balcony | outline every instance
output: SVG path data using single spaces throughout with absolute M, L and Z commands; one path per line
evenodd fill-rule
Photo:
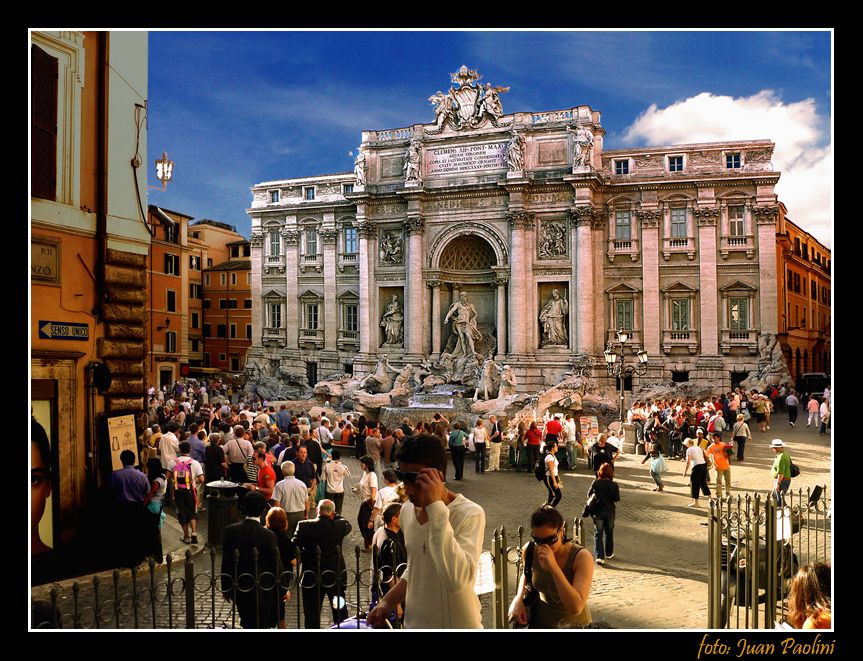
M 626 345 L 632 348 L 643 346 L 642 333 L 640 330 L 627 329 L 629 336 Z M 607 332 L 607 338 L 606 342 L 617 342 L 617 329 L 609 329 Z
M 273 346 L 286 347 L 287 342 L 285 329 L 277 327 L 264 327 L 262 334 L 262 344 L 265 346 Z
M 338 334 L 337 345 L 339 349 L 351 349 L 359 346 L 359 330 L 349 330 L 339 329 Z
M 304 254 L 300 256 L 299 267 L 300 272 L 305 273 L 307 269 L 313 269 L 319 273 L 322 271 L 322 256 L 319 254 Z
M 758 330 L 721 329 L 720 349 L 723 354 L 728 354 L 732 348 L 742 348 L 748 350 L 750 355 L 757 355 Z
M 285 259 L 283 255 L 267 255 L 262 261 L 262 270 L 264 275 L 268 275 L 285 274 Z
M 316 329 L 300 328 L 298 335 L 298 343 L 300 347 L 313 348 L 319 348 L 323 347 L 324 339 L 322 329 Z
M 755 254 L 754 236 L 749 235 L 745 236 L 724 236 L 720 237 L 720 255 L 722 259 L 726 259 L 731 252 L 745 252 L 748 259 L 752 259 Z
M 339 253 L 338 268 L 340 272 L 344 272 L 346 267 L 352 267 L 358 270 L 359 261 L 359 257 L 358 253 Z
M 695 259 L 696 254 L 695 241 L 694 237 L 663 237 L 663 257 L 665 261 L 670 260 L 672 254 L 684 253 L 690 261 Z
M 608 242 L 607 256 L 612 264 L 616 256 L 619 255 L 629 256 L 632 262 L 638 261 L 640 253 L 640 248 L 638 239 L 610 239 Z
M 699 331 L 690 329 L 686 330 L 663 330 L 662 349 L 664 353 L 669 354 L 673 348 L 684 348 L 688 350 L 691 355 L 695 355 L 698 349 L 699 343 Z

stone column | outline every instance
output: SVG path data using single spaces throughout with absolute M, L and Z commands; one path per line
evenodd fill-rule
M 753 207 L 753 215 L 757 224 L 757 243 L 759 267 L 759 293 L 760 329 L 762 333 L 778 333 L 778 316 L 777 309 L 778 301 L 777 278 L 776 231 L 778 219 L 778 206 L 771 206 Z M 807 314 L 807 324 L 812 317 Z M 810 299 L 808 290 L 805 299 Z
M 250 240 L 252 282 L 251 287 L 251 295 L 253 303 L 252 326 L 252 347 L 259 350 L 262 348 L 263 325 L 266 319 L 261 313 L 263 308 L 262 295 L 262 265 L 264 257 L 263 247 L 265 236 L 261 231 L 253 231 Z M 262 311 L 266 314 L 266 310 Z
M 284 315 L 287 341 L 286 348 L 293 350 L 298 350 L 299 318 L 298 283 L 297 277 L 298 271 L 298 255 L 300 239 L 300 232 L 294 229 L 282 229 L 282 234 L 285 253 L 286 285 L 286 297 Z
M 424 220 L 420 215 L 410 215 L 404 223 L 408 239 L 408 244 L 406 268 L 405 317 L 405 351 L 413 359 L 419 359 L 423 353 L 424 287 L 422 275 L 423 264 L 422 260 Z
M 589 206 L 579 206 L 572 210 L 575 218 L 577 239 L 576 244 L 577 263 L 575 304 L 577 309 L 576 342 L 577 351 L 589 354 L 595 353 L 594 322 L 594 307 L 596 295 L 594 288 L 594 275 L 592 229 L 594 210 Z
M 440 321 L 441 317 L 440 304 L 440 292 L 441 282 L 438 280 L 430 280 L 426 283 L 431 289 L 431 344 L 430 351 L 432 358 L 436 359 L 440 356 L 441 328 Z
M 336 245 L 338 231 L 332 227 L 326 227 L 319 232 L 323 245 L 324 298 L 323 305 L 324 347 L 325 351 L 337 352 L 338 322 L 338 304 L 336 286 L 337 260 Z
M 698 226 L 699 283 L 700 311 L 700 355 L 714 356 L 719 354 L 719 317 L 717 262 L 717 238 L 716 229 L 719 212 L 717 208 L 694 209 L 693 215 Z
M 659 359 L 662 332 L 660 311 L 661 305 L 659 287 L 659 265 L 660 245 L 659 228 L 662 218 L 662 212 L 658 210 L 647 210 L 636 213 L 641 226 L 642 240 L 642 275 L 643 287 L 642 308 L 643 314 L 642 329 L 644 348 L 651 358 Z
M 528 324 L 532 323 L 533 312 L 527 308 L 530 299 L 528 287 L 532 284 L 528 281 L 528 269 L 531 256 L 529 252 L 529 232 L 533 232 L 535 227 L 535 219 L 534 214 L 523 210 L 517 210 L 510 213 L 508 217 L 511 227 L 511 245 L 512 251 L 510 284 L 509 291 L 509 310 L 513 312 L 511 316 L 509 349 L 511 354 L 522 355 L 528 353 Z
M 371 331 L 371 320 L 374 316 L 371 309 L 372 297 L 370 293 L 370 279 L 373 273 L 374 244 L 375 230 L 374 226 L 358 214 L 358 218 L 355 224 L 359 240 L 359 305 L 360 353 L 364 355 L 369 359 L 376 350 L 377 346 L 377 334 Z
M 508 280 L 507 274 L 498 274 L 495 280 L 497 291 L 496 322 L 497 322 L 497 357 L 503 357 L 508 353 L 506 342 L 506 321 L 507 317 L 506 296 L 506 287 Z

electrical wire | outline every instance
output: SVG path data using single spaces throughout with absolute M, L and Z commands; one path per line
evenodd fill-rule
M 147 222 L 147 217 L 143 207 L 140 188 L 138 180 L 137 171 L 142 163 L 140 152 L 140 139 L 143 125 L 147 120 L 147 101 L 145 100 L 143 106 L 139 104 L 135 103 L 135 117 L 136 133 L 135 154 L 131 160 L 133 180 L 136 192 L 136 198 L 141 216 L 141 220 L 151 237 L 156 237 L 156 230 Z

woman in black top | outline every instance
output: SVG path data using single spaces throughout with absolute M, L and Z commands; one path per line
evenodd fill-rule
M 596 480 L 592 484 L 588 492 L 588 498 L 592 493 L 597 493 L 598 503 L 591 513 L 595 528 L 595 555 L 597 564 L 603 565 L 606 559 L 614 558 L 614 544 L 613 533 L 616 510 L 616 503 L 620 498 L 618 485 L 613 481 L 614 473 L 613 465 L 605 462 L 599 469 Z

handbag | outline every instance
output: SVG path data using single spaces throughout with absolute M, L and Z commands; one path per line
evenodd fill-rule
M 532 615 L 533 607 L 538 598 L 539 594 L 532 582 L 532 563 L 535 543 L 530 540 L 525 553 L 525 561 L 523 569 L 525 580 L 524 592 L 522 598 L 527 617 L 527 624 L 520 624 L 513 618 L 509 618 L 513 629 L 521 629 L 528 628 Z
M 594 486 L 592 483 L 582 515 L 582 518 L 589 518 L 598 511 L 599 501 L 598 495 L 594 490 Z

